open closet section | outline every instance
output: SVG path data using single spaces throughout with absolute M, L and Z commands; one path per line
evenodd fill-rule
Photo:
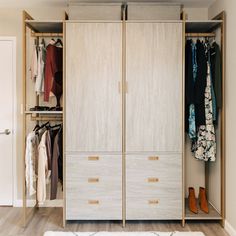
M 185 130 L 186 134 L 185 139 L 185 194 L 186 198 L 185 203 L 185 220 L 220 220 L 224 226 L 225 210 L 225 91 L 225 13 L 223 12 L 211 20 L 205 21 L 194 21 L 182 19 L 185 21 Z M 198 198 L 196 203 L 193 199 L 194 196 Z
M 64 36 L 63 31 L 63 20 L 38 21 L 33 19 L 25 10 L 23 13 L 23 102 L 21 107 L 23 115 L 23 131 L 22 142 L 24 153 L 22 160 L 24 168 L 23 177 L 23 215 L 24 225 L 26 225 L 31 216 L 38 207 L 45 206 L 58 206 L 63 207 L 63 142 L 64 104 L 63 100 L 64 95 L 63 90 L 64 85 L 63 80 L 63 56 L 64 52 L 63 47 Z

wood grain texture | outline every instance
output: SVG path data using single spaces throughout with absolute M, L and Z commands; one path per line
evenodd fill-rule
M 77 221 L 67 222 L 66 226 L 67 227 L 63 228 L 62 223 L 62 208 L 40 208 L 32 218 L 27 227 L 23 229 L 22 225 L 21 208 L 4 207 L 0 207 L 0 219 L 1 217 L 0 226 L 1 231 L 0 234 L 2 236 L 10 235 L 19 236 L 41 236 L 47 231 L 93 232 L 102 231 L 162 231 L 164 232 L 169 231 L 201 231 L 207 236 L 229 236 L 223 228 L 216 221 L 210 222 L 205 221 L 200 223 L 198 222 L 192 222 L 188 221 L 183 229 L 179 221 L 127 221 L 125 229 L 122 226 L 121 221 Z
M 144 219 L 142 220 L 153 219 L 182 219 L 182 172 L 181 165 L 182 163 L 181 154 L 176 155 L 159 155 L 157 159 L 151 159 L 146 155 L 127 155 L 126 160 L 126 193 L 127 219 L 131 220 Z M 159 180 L 157 181 L 148 181 L 151 180 Z
M 126 101 L 126 138 L 127 142 L 126 151 L 170 151 L 179 152 L 182 148 L 181 144 L 182 130 L 182 23 L 127 23 L 127 70 L 126 77 L 128 84 L 128 91 Z
M 85 155 L 83 156 L 66 156 L 66 163 L 67 166 L 66 171 L 66 220 L 92 220 L 117 219 L 122 220 L 122 162 L 121 155 L 113 156 L 107 155 L 99 156 L 99 159 L 92 159 Z M 99 181 L 88 181 L 93 179 Z
M 121 23 L 67 23 L 66 32 L 66 92 L 67 96 L 66 103 L 66 151 L 121 151 L 121 95 L 119 92 L 118 83 L 121 82 L 122 74 L 122 27 Z

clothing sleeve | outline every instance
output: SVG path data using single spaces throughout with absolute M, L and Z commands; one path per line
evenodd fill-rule
M 38 166 L 38 175 L 37 194 L 37 199 L 39 203 L 39 204 L 43 204 L 45 202 L 46 198 L 46 185 L 49 171 L 48 170 L 47 157 L 47 153 L 45 143 L 45 134 L 44 133 L 39 146 Z
M 37 58 L 38 60 L 37 55 L 37 50 L 35 45 L 34 47 L 32 56 L 30 69 L 31 73 L 31 79 L 33 80 L 37 77 L 38 71 L 38 63 Z
M 215 86 L 214 84 L 216 97 L 217 102 L 217 106 L 218 108 L 222 108 L 222 69 L 221 56 L 221 52 L 219 47 L 216 43 L 216 47 L 215 64 Z
M 27 138 L 25 156 L 25 165 L 26 171 L 25 175 L 26 179 L 26 185 L 29 196 L 31 196 L 36 193 L 36 191 L 34 187 L 34 184 L 36 180 L 35 165 L 35 163 L 36 153 L 34 153 L 34 149 L 36 144 L 34 141 L 33 137 L 29 134 Z
M 52 200 L 56 199 L 57 193 L 58 175 L 58 164 L 59 148 L 58 143 L 59 135 L 59 131 L 56 136 L 54 141 L 53 152 L 52 163 L 51 180 L 51 191 L 50 200 Z
M 55 48 L 54 50 L 53 45 L 48 45 L 46 51 L 46 56 L 45 71 L 44 88 L 44 101 L 48 102 L 49 101 L 49 97 L 53 81 L 53 78 L 56 67 L 55 65 L 55 61 L 52 59 L 55 58 Z
M 38 71 L 36 78 L 35 87 L 35 91 L 36 91 L 38 95 L 42 93 L 44 91 L 43 88 L 44 73 L 43 68 L 44 64 L 42 60 L 42 48 L 40 48 L 38 52 L 37 69 L 38 67 L 37 71 Z
M 207 82 L 206 77 L 207 79 L 207 59 L 205 53 L 204 45 L 200 42 L 198 42 L 197 45 L 197 61 L 198 69 L 197 76 L 195 84 L 195 103 L 197 104 L 201 104 L 204 100 L 205 94 L 205 90 Z
M 46 147 L 48 162 L 48 169 L 51 170 L 51 140 L 50 133 L 49 131 L 45 131 L 47 132 L 46 135 Z
M 186 79 L 185 83 L 186 87 L 185 89 L 186 103 L 188 105 L 192 104 L 194 101 L 194 89 L 193 72 L 193 67 L 192 54 L 191 41 L 187 41 L 186 48 L 186 63 L 185 67 Z

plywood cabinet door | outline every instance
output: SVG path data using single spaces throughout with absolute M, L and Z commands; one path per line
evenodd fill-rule
M 90 23 L 67 23 L 66 28 L 66 151 L 98 151 L 105 152 L 110 151 L 117 152 L 121 151 L 121 94 L 119 91 L 119 84 L 121 80 L 122 72 L 122 25 L 119 23 Z
M 127 23 L 127 33 L 126 46 L 127 60 L 126 77 L 128 85 L 128 92 L 126 98 L 126 137 L 127 143 L 126 147 L 128 152 L 137 151 L 166 151 L 181 152 L 182 132 L 182 96 L 183 92 L 182 85 L 182 23 Z

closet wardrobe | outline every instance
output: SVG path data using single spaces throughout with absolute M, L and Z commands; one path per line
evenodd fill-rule
M 63 162 L 63 188 L 59 187 L 57 199 L 51 200 L 47 195 L 44 206 L 52 207 L 59 206 L 63 208 L 63 226 L 70 220 L 122 220 L 124 227 L 126 220 L 181 220 L 184 227 L 185 220 L 220 220 L 224 226 L 225 210 L 225 88 L 225 12 L 221 13 L 212 20 L 187 20 L 184 12 L 180 15 L 180 7 L 141 3 L 122 5 L 95 4 L 88 5 L 71 6 L 71 10 L 64 20 L 46 21 L 34 20 L 27 12 L 23 12 L 23 96 L 22 100 L 23 122 L 22 147 L 24 151 L 22 159 L 24 167 L 26 162 L 26 137 L 37 125 L 41 127 L 49 122 L 63 124 L 62 158 Z M 216 40 L 221 47 L 222 71 L 222 107 L 219 111 L 219 123 L 217 129 L 217 157 L 215 163 L 203 163 L 201 171 L 191 154 L 187 155 L 190 148 L 185 132 L 185 84 L 187 76 L 185 76 L 185 42 L 189 38 L 204 37 Z M 40 106 L 57 105 L 55 98 L 48 103 L 42 102 L 42 96 L 35 95 L 34 82 L 30 79 L 29 66 L 32 45 L 44 38 L 48 41 L 53 37 L 61 39 L 63 46 L 63 95 L 61 100 L 62 110 L 50 110 L 40 111 L 36 109 Z M 196 215 L 188 209 L 187 188 L 195 184 L 206 188 L 209 207 L 209 215 L 201 211 Z M 26 179 L 27 172 L 25 167 L 23 175 L 23 212 L 24 226 L 32 218 L 31 214 L 37 208 L 41 206 L 35 196 L 28 196 Z
M 124 23 L 120 22 L 67 22 L 66 28 L 66 158 L 66 220 L 91 220 L 126 219 L 130 220 L 141 219 L 182 219 L 182 83 L 182 22 L 161 23 L 155 22 L 137 22 Z

